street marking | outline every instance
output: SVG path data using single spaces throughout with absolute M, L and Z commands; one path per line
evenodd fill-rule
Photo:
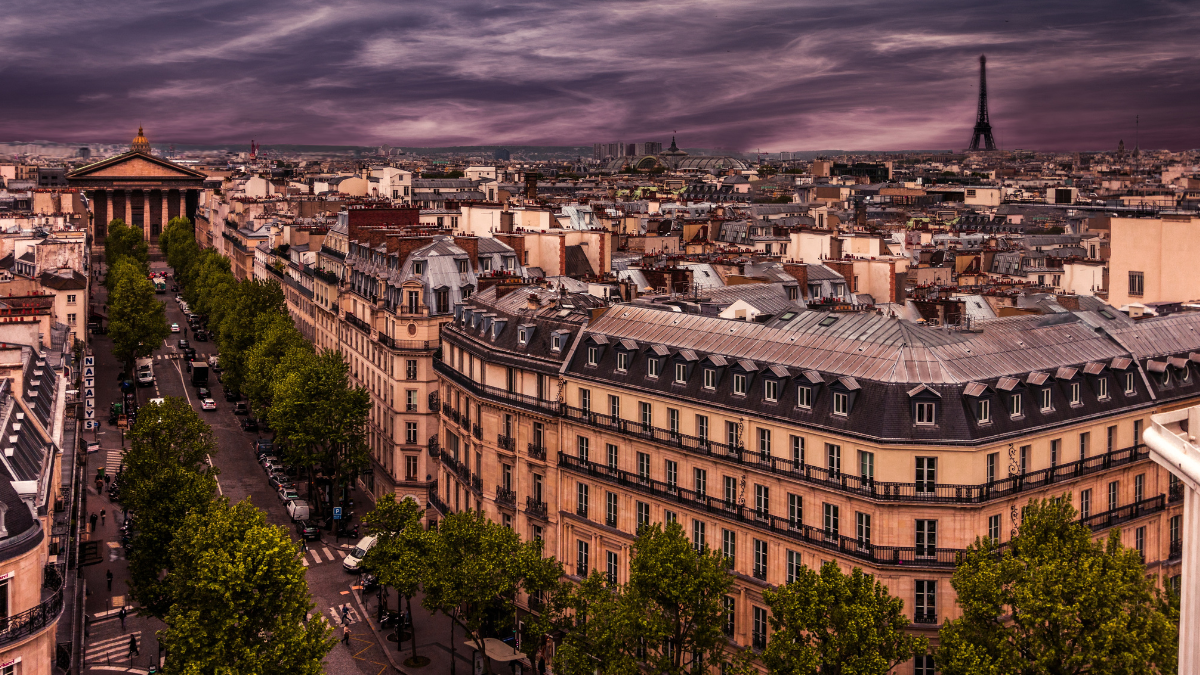
M 210 455 L 206 454 L 207 463 L 208 463 L 211 469 L 214 465 Z M 216 483 L 220 495 L 223 496 L 223 491 L 218 480 L 213 481 Z
M 322 550 L 325 555 L 331 562 L 335 560 L 334 556 L 330 553 L 329 549 L 325 548 L 326 549 L 322 549 Z
M 361 619 L 358 611 L 347 603 L 346 605 L 330 607 L 329 612 L 333 619 L 333 623 L 338 626 L 351 625 L 358 623 Z M 346 607 L 346 614 L 347 620 L 343 623 L 341 619 L 342 613 L 342 607 Z
M 347 557 L 347 552 L 342 550 L 337 551 L 342 559 L 343 557 L 343 559 Z
M 314 563 L 321 563 L 322 561 L 317 549 L 310 549 L 309 552 L 312 556 L 314 560 Z
M 303 567 L 309 567 L 309 565 L 308 561 L 306 557 L 302 557 L 301 561 Z

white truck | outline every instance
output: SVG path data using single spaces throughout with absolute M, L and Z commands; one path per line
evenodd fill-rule
M 149 357 L 135 359 L 135 365 L 136 379 L 138 386 L 151 386 L 154 382 L 153 363 L 153 359 Z

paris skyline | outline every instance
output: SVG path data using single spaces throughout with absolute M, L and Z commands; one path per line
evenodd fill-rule
M 971 5 L 866 2 L 837 6 L 812 3 L 759 2 L 737 6 L 706 2 L 506 3 L 445 2 L 411 7 L 371 2 L 314 3 L 278 0 L 251 4 L 214 1 L 181 5 L 134 2 L 102 8 L 79 2 L 54 7 L 17 2 L 0 28 L 0 53 L 11 94 L 0 101 L 0 140 L 126 142 L 132 125 L 143 124 L 154 142 L 364 145 L 583 144 L 612 141 L 666 140 L 677 131 L 681 144 L 756 150 L 965 148 L 975 121 L 979 54 L 987 53 L 990 120 L 1001 149 L 1110 150 L 1122 139 L 1128 147 L 1183 149 L 1200 147 L 1194 111 L 1200 99 L 1199 59 L 1190 38 L 1200 26 L 1200 9 L 1168 3 L 978 3 Z

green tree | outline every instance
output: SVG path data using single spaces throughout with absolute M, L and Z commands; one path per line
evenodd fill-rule
M 1030 501 L 1016 537 L 1001 550 L 984 538 L 973 544 L 951 578 L 963 617 L 943 624 L 937 658 L 940 671 L 948 675 L 1018 675 L 1175 673 L 1177 665 L 1178 616 L 1147 573 L 1138 551 L 1122 548 L 1115 528 L 1103 542 L 1093 541 L 1091 530 L 1078 522 L 1068 494 L 1060 499 Z
M 154 286 L 145 275 L 141 274 L 137 262 L 123 257 L 110 269 L 108 281 L 112 284 L 108 303 L 109 313 L 109 333 L 113 342 L 112 351 L 115 357 L 129 369 L 136 358 L 150 355 L 170 333 L 166 323 L 164 305 L 156 299 Z
M 169 579 L 172 606 L 166 618 L 167 628 L 159 634 L 167 656 L 164 671 L 188 675 L 227 674 L 286 675 L 323 673 L 322 660 L 334 645 L 329 626 L 319 612 L 311 621 L 305 618 L 313 608 L 297 548 L 284 529 L 267 524 L 264 514 L 247 500 L 231 506 L 222 498 L 205 514 L 192 514 L 183 524 L 170 551 L 178 566 Z
M 286 371 L 281 371 L 280 367 L 287 359 L 288 353 L 297 349 L 310 359 L 314 354 L 312 344 L 297 331 L 291 318 L 286 312 L 266 312 L 257 316 L 254 333 L 258 337 L 245 353 L 245 375 L 241 388 L 242 393 L 246 394 L 254 408 L 261 414 L 271 406 L 274 384 Z
M 542 543 L 539 539 L 522 543 L 514 531 L 491 521 L 479 513 L 467 511 L 450 515 L 441 521 L 437 530 L 430 532 L 422 584 L 425 594 L 421 604 L 431 612 L 440 611 L 451 619 L 451 644 L 454 645 L 453 631 L 456 626 L 463 630 L 479 651 L 484 651 L 484 638 L 496 635 L 511 635 L 514 625 L 517 595 L 522 592 L 536 594 L 556 588 L 563 569 L 554 558 L 542 558 Z
M 181 277 L 190 264 L 192 264 L 199 253 L 199 248 L 196 242 L 194 228 L 190 220 L 186 218 L 176 218 L 170 220 L 159 240 L 159 247 L 168 263 L 175 271 L 177 280 Z
M 208 309 L 209 325 L 218 326 L 222 373 L 222 382 L 228 387 L 240 392 L 245 379 L 247 351 L 253 346 L 259 336 L 257 318 L 265 314 L 286 314 L 282 289 L 275 281 L 252 280 L 237 283 L 224 303 L 210 303 Z
M 138 603 L 155 616 L 163 619 L 171 603 L 167 578 L 176 565 L 171 557 L 173 539 L 189 513 L 206 513 L 216 492 L 215 470 L 205 461 L 217 451 L 211 429 L 183 398 L 168 397 L 160 404 L 149 404 L 139 409 L 136 423 L 129 433 L 131 445 L 123 460 L 121 504 L 133 514 L 134 534 L 129 560 L 132 595 Z
M 267 420 L 283 440 L 285 460 L 292 464 L 323 468 L 334 486 L 342 486 L 345 480 L 367 465 L 369 458 L 364 439 L 364 431 L 371 404 L 369 392 L 360 387 L 351 387 L 348 367 L 338 352 L 330 351 L 314 354 L 294 350 L 288 353 L 285 363 L 279 370 L 283 377 L 276 379 Z M 309 470 L 309 494 L 311 498 L 315 470 Z
M 910 623 L 904 614 L 902 601 L 889 595 L 885 585 L 856 567 L 850 574 L 843 574 L 835 562 L 826 562 L 819 572 L 801 567 L 795 580 L 780 588 L 763 590 L 763 598 L 770 608 L 773 633 L 762 659 L 772 673 L 805 674 L 886 675 L 896 665 L 928 650 L 928 640 L 905 632 Z
M 601 664 L 605 675 L 635 675 L 641 672 L 635 648 L 642 636 L 642 609 L 634 606 L 621 587 L 611 584 L 605 574 L 595 571 L 577 585 L 564 581 L 535 620 L 537 635 L 548 635 L 562 630 L 564 637 L 554 653 L 554 671 L 561 675 L 592 675 Z
M 106 259 L 110 269 L 120 260 L 127 257 L 133 259 L 148 274 L 148 259 L 149 249 L 141 228 L 129 226 L 121 219 L 116 219 L 109 222 L 105 243 L 105 251 Z
M 686 671 L 702 672 L 723 660 L 725 639 L 722 630 L 726 614 L 722 601 L 734 582 L 728 568 L 728 562 L 721 552 L 706 547 L 698 550 L 687 537 L 678 522 L 672 522 L 661 528 L 658 524 L 643 528 L 632 548 L 629 577 L 626 591 L 633 606 L 641 610 L 640 631 L 646 642 L 646 661 L 656 672 L 682 675 Z
M 386 494 L 378 500 L 374 509 L 363 518 L 368 533 L 378 537 L 377 543 L 363 560 L 363 569 L 375 574 L 382 586 L 394 588 L 400 596 L 401 606 L 407 606 L 408 616 L 412 616 L 411 598 L 419 591 L 421 579 L 426 570 L 426 556 L 429 548 L 430 536 L 422 527 L 420 521 L 423 511 L 414 500 L 406 499 L 397 501 L 394 494 Z M 417 654 L 416 622 L 412 623 L 411 656 L 405 663 L 415 668 L 424 662 Z

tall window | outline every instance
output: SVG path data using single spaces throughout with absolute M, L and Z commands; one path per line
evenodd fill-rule
M 914 662 L 914 675 L 937 675 L 936 670 L 936 666 L 933 655 L 930 654 L 916 655 Z
M 649 479 L 650 469 L 650 455 L 647 453 L 637 452 L 637 468 L 638 476 L 643 479 Z
M 1129 296 L 1142 296 L 1144 293 L 1144 273 L 1139 271 L 1129 271 Z
M 991 453 L 986 456 L 986 481 L 989 483 L 993 483 L 996 479 L 996 475 L 999 453 Z
M 771 430 L 759 427 L 758 430 L 758 442 L 760 454 L 764 457 L 770 456 L 771 452 Z
M 1134 503 L 1140 502 L 1144 499 L 1145 477 L 1145 473 L 1134 476 Z
M 1082 432 L 1079 437 L 1079 459 L 1084 459 L 1089 456 L 1090 446 L 1090 432 Z
M 977 401 L 977 414 L 979 423 L 988 423 L 991 421 L 990 408 L 990 399 L 981 399 Z
M 641 528 L 650 524 L 650 504 L 638 501 L 636 504 L 636 511 L 637 527 L 640 532 Z
M 754 552 L 753 565 L 753 577 L 765 580 L 767 575 L 767 567 L 768 559 L 767 542 L 753 538 L 753 548 Z
M 765 649 L 767 644 L 768 624 L 768 614 L 765 608 L 754 606 L 753 611 L 752 636 L 752 644 L 754 648 L 760 650 Z
M 577 540 L 577 567 L 576 572 L 578 576 L 583 577 L 588 576 L 589 564 L 589 543 L 582 540 Z
M 1108 383 L 1108 379 L 1105 377 L 1101 377 L 1097 382 L 1098 386 L 1097 397 L 1102 400 L 1109 398 Z
M 916 519 L 916 550 L 915 554 L 919 557 L 931 557 L 936 554 L 937 542 L 937 520 Z
M 810 409 L 812 404 L 812 389 L 808 386 L 798 386 L 797 406 L 806 409 Z
M 641 423 L 643 427 L 647 429 L 653 427 L 653 422 L 652 405 L 647 402 L 639 402 Z
M 1119 481 L 1113 481 L 1108 484 L 1108 510 L 1111 511 L 1119 507 Z
M 791 459 L 793 464 L 793 468 L 797 469 L 804 464 L 805 440 L 802 436 L 792 435 L 790 437 Z
M 874 476 L 874 453 L 869 451 L 865 451 L 859 450 L 860 478 L 865 482 L 873 480 Z
M 870 546 L 871 542 L 871 515 L 866 513 L 856 512 L 856 537 L 860 546 Z
M 591 393 L 590 389 L 579 389 L 580 407 L 584 412 L 590 412 L 591 406 Z
M 754 485 L 755 494 L 755 515 L 761 518 L 768 516 L 770 512 L 770 508 L 769 487 L 757 484 Z
M 915 616 L 913 622 L 931 624 L 936 622 L 936 580 L 916 580 Z
M 1145 552 L 1146 526 L 1135 528 L 1135 538 L 1134 547 L 1138 552 L 1144 563 L 1145 557 Z
M 988 535 L 993 544 L 1000 544 L 1000 538 L 1001 516 L 997 514 L 989 517 L 988 526 Z
M 1080 496 L 1080 515 L 1081 519 L 1086 519 L 1090 516 L 1091 498 L 1091 489 L 1086 489 L 1081 491 Z
M 741 447 L 739 428 L 737 422 L 726 421 L 726 429 L 727 443 L 730 448 Z
M 787 550 L 786 555 L 786 570 L 785 583 L 791 583 L 797 579 L 802 566 L 801 555 L 798 551 Z
M 1126 394 L 1132 394 L 1136 392 L 1135 381 L 1135 374 L 1132 372 L 1126 372 L 1124 376 L 1124 390 Z
M 709 418 L 705 415 L 696 415 L 696 434 L 699 439 L 707 441 L 709 436 Z
M 406 380 L 416 380 L 418 376 L 417 369 L 418 360 L 410 359 L 406 361 Z
M 1011 417 L 1019 417 L 1023 415 L 1023 399 L 1021 395 L 1015 393 L 1010 396 Z
M 937 462 L 936 458 L 930 457 L 916 457 L 916 492 L 920 494 L 931 494 L 935 492 L 936 484 L 936 468 Z
M 799 528 L 803 522 L 803 499 L 801 495 L 788 493 L 788 518 L 789 526 L 793 528 Z
M 606 492 L 606 525 L 610 527 L 617 527 L 618 519 L 618 494 L 611 492 Z
M 698 468 L 694 468 L 693 473 L 693 488 L 697 496 L 702 498 L 706 495 L 707 473 L 705 469 Z
M 1113 452 L 1116 448 L 1116 444 L 1117 426 L 1113 425 L 1106 428 L 1106 451 L 1109 453 Z
M 725 476 L 724 479 L 724 499 L 727 506 L 732 506 L 737 500 L 737 481 L 735 477 Z
M 826 444 L 827 456 L 827 468 L 831 477 L 835 477 L 841 474 L 841 450 L 839 445 L 830 444 Z
M 1057 466 L 1061 455 L 1060 449 L 1061 443 L 1061 439 L 1051 439 L 1051 466 Z
M 607 463 L 608 467 L 614 469 L 618 469 L 618 446 L 614 444 L 606 444 Z
M 665 472 L 666 482 L 669 488 L 673 491 L 678 486 L 678 463 L 673 460 L 665 460 Z
M 1080 383 L 1076 382 L 1072 382 L 1069 386 L 1070 397 L 1068 402 L 1073 406 L 1082 404 Z
M 840 519 L 839 506 L 826 503 L 823 504 L 824 530 L 826 536 L 835 537 L 839 535 L 839 521 Z
M 618 557 L 616 553 L 611 551 L 606 551 L 607 573 L 608 582 L 611 584 L 617 584 L 618 564 Z
M 406 435 L 405 442 L 408 444 L 415 444 L 419 441 L 417 439 L 418 433 L 418 427 L 416 422 L 406 422 Z
M 620 418 L 620 398 L 615 395 L 609 395 L 609 407 L 610 411 L 609 414 L 614 422 Z
M 736 532 L 732 530 L 722 529 L 722 550 L 724 557 L 729 561 L 731 569 L 735 567 L 736 557 Z
M 732 637 L 735 631 L 735 599 L 731 596 L 722 596 L 722 604 L 724 611 L 724 615 L 723 630 L 725 635 Z
M 582 517 L 586 518 L 588 516 L 589 486 L 584 483 L 577 483 L 577 514 Z
M 695 549 L 701 551 L 705 549 L 706 545 L 706 523 L 700 520 L 693 519 L 693 544 Z
M 1029 458 L 1031 446 L 1027 445 L 1022 445 L 1019 450 L 1019 473 L 1022 475 L 1026 474 L 1028 470 Z
M 580 460 L 588 463 L 590 454 L 590 438 L 583 436 L 577 436 L 577 455 Z

